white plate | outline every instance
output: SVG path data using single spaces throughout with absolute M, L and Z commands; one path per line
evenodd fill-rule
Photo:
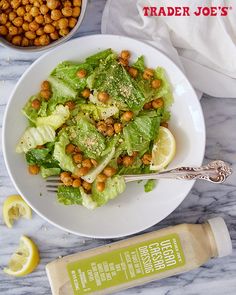
M 15 153 L 15 146 L 27 125 L 27 121 L 21 113 L 22 108 L 30 96 L 38 92 L 41 81 L 45 80 L 55 66 L 60 62 L 66 60 L 81 61 L 90 55 L 104 49 L 111 48 L 118 52 L 124 49 L 131 50 L 133 60 L 141 55 L 145 56 L 147 66 L 154 68 L 158 66 L 164 67 L 172 84 L 175 102 L 171 110 L 172 114 L 170 128 L 175 136 L 177 143 L 177 154 L 170 167 L 174 167 L 186 165 L 191 166 L 201 165 L 203 159 L 205 147 L 205 129 L 204 120 L 200 104 L 192 87 L 185 76 L 175 64 L 161 52 L 148 45 L 136 40 L 124 37 L 111 35 L 96 35 L 75 39 L 45 54 L 32 64 L 18 82 L 10 98 L 5 115 L 3 131 L 3 152 L 8 171 L 17 190 L 37 213 L 51 223 L 69 232 L 80 235 L 99 238 L 108 238 L 121 237 L 139 232 L 159 222 L 171 213 L 186 197 L 195 181 L 159 180 L 155 190 L 149 193 L 144 192 L 143 184 L 128 184 L 125 192 L 106 205 L 93 211 L 87 209 L 80 206 L 65 206 L 58 203 L 55 196 L 48 194 L 45 188 L 45 181 L 39 176 L 29 176 L 24 156 Z

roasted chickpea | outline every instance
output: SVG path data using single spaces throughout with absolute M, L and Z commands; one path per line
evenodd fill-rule
M 73 110 L 74 109 L 76 105 L 75 106 L 75 102 L 71 101 L 67 101 L 65 104 L 65 106 L 66 106 L 70 109 L 68 110 Z
M 8 28 L 7 27 L 2 25 L 1 27 L 0 25 L 0 35 L 5 36 L 8 34 Z
M 12 21 L 17 17 L 17 14 L 13 11 L 12 10 L 9 14 L 9 20 Z
M 147 68 L 144 70 L 143 77 L 143 78 L 147 80 L 151 79 L 154 75 L 154 70 L 149 68 Z
M 45 34 L 39 37 L 40 45 L 44 46 L 49 44 L 50 43 L 50 39 L 48 35 Z M 51 97 L 51 92 L 50 95 Z
M 39 24 L 43 24 L 44 23 L 44 19 L 43 15 L 39 14 L 41 15 L 39 15 L 35 17 L 35 21 Z
M 41 14 L 46 15 L 48 13 L 49 9 L 47 6 L 48 5 L 41 5 L 39 9 L 40 9 Z
M 71 18 L 73 17 L 69 18 L 69 23 L 68 24 L 70 28 L 74 28 L 77 22 L 77 19 L 75 18 Z
M 62 9 L 62 13 L 65 17 L 69 17 L 72 16 L 73 10 L 71 7 L 67 6 Z
M 82 162 L 82 167 L 86 167 L 90 169 L 90 167 L 91 169 L 93 165 L 92 164 L 92 163 L 90 159 L 84 159 Z
M 36 0 L 36 1 L 33 2 L 33 5 L 36 7 L 40 8 L 40 7 L 42 3 L 40 3 L 40 2 Z
M 50 16 L 51 15 L 47 14 L 45 15 L 44 16 L 44 20 L 45 24 L 48 24 L 53 22 L 53 21 Z
M 58 22 L 59 21 L 53 21 L 51 24 L 57 29 L 59 29 Z
M 101 133 L 105 134 L 107 130 L 107 124 L 106 126 L 105 122 L 100 123 L 102 124 L 97 125 L 97 130 Z
M 160 125 L 163 127 L 168 128 L 169 127 L 168 122 L 162 122 Z
M 72 186 L 76 188 L 80 187 L 81 185 L 81 180 L 82 179 L 78 178 L 74 180 L 73 179 L 73 183 Z
M 82 154 L 78 153 L 76 154 L 74 154 L 73 157 L 73 161 L 77 164 L 81 163 L 83 159 Z
M 36 165 L 29 165 L 28 168 L 29 173 L 33 175 L 37 175 L 39 173 L 40 169 L 40 167 Z
M 156 109 L 163 107 L 164 103 L 163 99 L 161 98 L 159 98 L 152 101 L 152 107 Z
M 114 119 L 111 117 L 110 117 L 106 119 L 105 122 L 105 123 L 109 125 L 114 124 Z
M 60 29 L 64 29 L 68 27 L 68 19 L 64 18 L 62 18 L 58 21 L 58 25 Z
M 22 27 L 24 21 L 22 17 L 17 17 L 11 22 L 17 27 Z
M 85 88 L 81 93 L 82 97 L 87 98 L 89 98 L 90 94 L 90 90 L 87 88 Z
M 102 174 L 98 174 L 96 179 L 97 179 L 98 182 L 105 182 L 107 180 L 107 176 L 106 175 L 101 173 Z
M 80 167 L 82 168 L 77 168 L 75 171 L 75 175 L 77 175 L 79 177 L 85 176 L 89 171 L 89 168 L 85 167 Z
M 110 166 L 108 166 L 103 170 L 103 174 L 104 174 L 108 177 L 110 177 L 114 175 L 116 173 L 116 169 Z
M 44 30 L 43 27 L 41 27 L 36 31 L 36 35 L 39 36 L 43 35 L 44 34 Z
M 122 130 L 122 124 L 120 123 L 115 123 L 114 126 L 115 133 L 117 133 L 117 134 L 121 132 Z
M 136 68 L 130 67 L 128 70 L 129 73 L 131 77 L 136 78 L 138 75 L 138 70 Z
M 76 76 L 79 78 L 85 78 L 87 74 L 87 71 L 85 69 L 81 69 L 77 71 Z
M 90 191 L 92 188 L 92 184 L 85 181 L 83 181 L 82 184 L 83 188 L 87 191 Z
M 30 14 L 34 17 L 35 17 L 40 14 L 40 11 L 38 7 L 33 6 L 30 11 Z
M 127 50 L 122 50 L 120 55 L 122 59 L 127 60 L 130 58 L 130 52 Z
M 1 9 L 6 10 L 10 8 L 10 3 L 6 0 L 2 0 L 0 3 L 0 5 Z
M 133 164 L 134 160 L 135 159 L 131 156 L 124 156 L 123 159 L 123 165 L 126 167 L 131 166 Z
M 62 18 L 62 14 L 60 10 L 56 9 L 54 10 L 52 10 L 51 13 L 51 19 L 56 21 L 57 20 L 61 19 Z
M 47 102 L 49 100 L 52 94 L 50 90 L 41 90 L 40 93 L 41 97 L 45 99 Z M 41 40 L 40 41 L 41 37 L 46 36 L 44 35 L 40 36 L 39 39 L 40 45 L 42 45 Z
M 96 187 L 99 192 L 103 192 L 105 188 L 105 183 L 103 182 L 97 182 L 96 185 Z
M 152 108 L 152 102 L 147 102 L 149 103 L 145 103 L 143 107 L 145 110 L 148 110 Z
M 23 17 L 25 13 L 25 11 L 24 7 L 20 6 L 22 7 L 19 7 L 16 11 L 17 15 L 21 17 Z
M 72 186 L 73 182 L 73 181 L 72 177 L 64 177 L 62 181 L 65 186 Z
M 124 112 L 122 116 L 122 120 L 123 120 L 127 122 L 131 120 L 132 119 L 134 115 L 132 111 L 128 111 Z
M 19 27 L 18 30 L 18 35 L 22 35 L 20 34 L 24 33 L 24 31 L 22 27 Z
M 41 106 L 41 103 L 39 99 L 34 99 L 31 103 L 32 108 L 36 109 L 34 110 L 39 110 Z
M 24 5 L 24 6 L 30 3 L 29 0 L 22 0 L 22 5 Z
M 128 60 L 122 59 L 124 58 L 119 57 L 118 61 L 119 63 L 120 64 L 125 67 L 129 66 L 128 65 Z
M 67 0 L 63 3 L 64 5 L 64 7 L 69 7 L 67 6 L 71 7 L 72 5 L 73 4 L 69 1 Z
M 46 24 L 44 27 L 44 32 L 49 34 L 54 32 L 55 31 L 55 27 L 54 26 L 50 24 Z
M 18 30 L 17 27 L 13 26 L 11 26 L 8 28 L 9 34 L 9 35 L 13 36 L 18 34 Z
M 106 133 L 106 135 L 110 137 L 114 135 L 114 129 L 112 125 L 108 125 Z
M 109 99 L 109 94 L 106 92 L 99 92 L 97 97 L 99 101 L 103 102 L 101 103 L 106 103 Z
M 143 155 L 142 160 L 143 164 L 146 165 L 150 165 L 152 159 L 152 155 L 147 153 Z
M 12 0 L 11 3 L 11 5 L 13 9 L 17 9 L 21 4 L 21 0 Z
M 49 81 L 45 80 L 41 83 L 41 90 L 50 90 L 51 88 Z
M 71 154 L 73 153 L 75 149 L 75 145 L 74 145 L 70 143 L 71 144 L 67 144 L 65 149 L 66 153 Z
M 29 23 L 33 21 L 33 16 L 29 13 L 25 13 L 24 18 L 25 21 L 29 22 Z
M 25 31 L 29 31 L 29 23 L 28 22 L 24 22 L 22 26 L 23 30 Z
M 71 173 L 67 172 L 64 172 L 60 173 L 60 179 L 62 182 L 64 178 L 71 177 Z
M 5 25 L 7 23 L 8 19 L 8 15 L 4 13 L 1 13 L 0 16 L 0 24 Z M 11 12 L 9 15 L 9 20 L 11 21 L 15 18 L 11 19 L 10 20 L 10 16 Z M 14 16 L 17 14 L 13 13 Z
M 63 28 L 65 29 L 60 29 L 59 31 L 59 35 L 64 37 L 65 36 L 69 34 L 69 28 Z
M 73 8 L 72 12 L 72 16 L 77 18 L 78 17 L 79 17 L 81 11 L 80 7 L 77 6 Z
M 161 80 L 159 79 L 154 79 L 153 81 L 152 79 L 151 85 L 153 89 L 156 89 L 160 87 L 161 85 Z
M 30 11 L 32 7 L 33 6 L 29 4 L 25 6 L 25 9 L 27 13 L 30 13 Z M 31 15 L 31 17 L 32 17 L 32 16 Z
M 96 167 L 98 164 L 98 162 L 94 159 L 90 159 L 90 160 L 94 167 Z
M 40 46 L 39 37 L 36 37 L 34 40 L 34 46 Z
M 8 34 L 9 35 L 5 35 L 7 36 L 5 37 L 8 42 L 11 42 L 13 37 L 12 35 Z
M 57 40 L 59 37 L 58 33 L 59 32 L 55 31 L 54 32 L 50 34 L 50 38 L 53 40 Z
M 21 46 L 25 47 L 28 46 L 29 46 L 29 40 L 25 37 L 22 38 Z
M 73 6 L 81 6 L 82 1 L 80 0 L 73 0 Z
M 48 8 L 52 10 L 57 8 L 60 4 L 61 3 L 57 0 L 47 0 L 47 4 Z
M 35 21 L 34 21 L 30 23 L 29 26 L 30 31 L 33 31 L 34 32 L 38 30 L 39 28 L 39 24 Z

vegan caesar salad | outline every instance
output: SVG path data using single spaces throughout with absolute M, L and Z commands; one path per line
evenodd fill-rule
M 44 178 L 57 175 L 61 182 L 57 190 L 57 197 L 59 202 L 65 205 L 77 204 L 92 209 L 103 205 L 123 192 L 126 186 L 123 175 L 132 174 L 144 174 L 162 170 L 170 163 L 174 156 L 175 148 L 175 140 L 168 127 L 168 122 L 170 118 L 170 107 L 173 101 L 171 88 L 163 68 L 159 67 L 153 69 L 145 67 L 145 58 L 141 55 L 133 64 L 130 60 L 130 52 L 124 49 L 119 55 L 111 49 L 107 49 L 86 58 L 83 62 L 64 61 L 57 65 L 46 80 L 42 82 L 39 93 L 31 97 L 23 108 L 23 113 L 28 119 L 28 126 L 18 143 L 16 149 L 16 153 L 24 153 L 30 175 L 40 174 Z M 150 192 L 155 186 L 155 180 L 148 180 L 144 185 L 145 192 Z

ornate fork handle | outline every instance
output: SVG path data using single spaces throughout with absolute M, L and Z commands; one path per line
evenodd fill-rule
M 209 163 L 209 164 L 199 167 L 182 167 L 157 173 L 148 174 L 134 175 L 125 175 L 125 181 L 128 182 L 139 180 L 152 179 L 160 179 L 165 178 L 170 179 L 174 179 L 191 180 L 200 179 L 208 181 L 215 183 L 221 183 L 226 180 L 228 176 L 232 174 L 232 170 L 229 164 L 225 162 L 220 160 L 216 160 Z

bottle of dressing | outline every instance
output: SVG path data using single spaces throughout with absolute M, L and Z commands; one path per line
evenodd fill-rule
M 226 256 L 230 254 L 232 250 L 232 245 L 229 233 L 226 224 L 222 218 L 218 217 L 209 220 L 203 224 L 184 224 L 170 227 L 114 243 L 61 258 L 49 263 L 46 267 L 47 274 L 49 279 L 53 295 L 71 295 L 94 294 L 104 295 L 146 283 L 155 280 L 171 276 L 194 269 L 207 262 L 210 258 Z

